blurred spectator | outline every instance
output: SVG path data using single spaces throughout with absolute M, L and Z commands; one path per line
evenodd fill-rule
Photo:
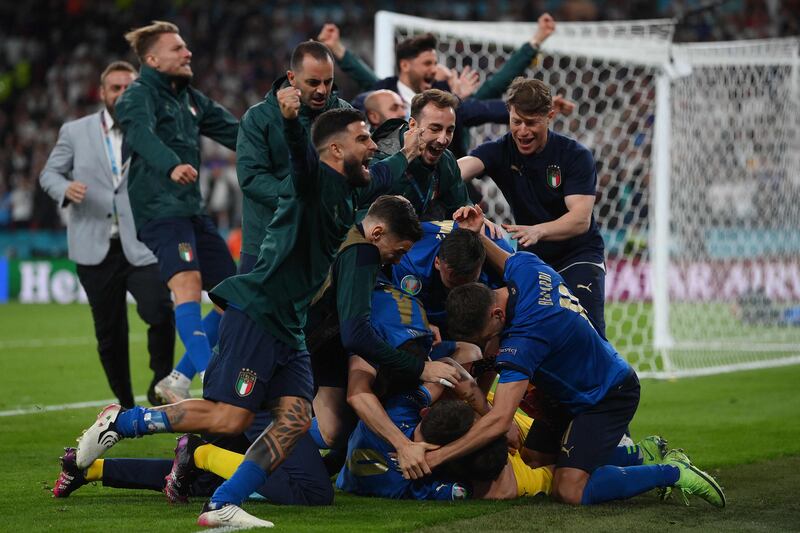
M 371 61 L 373 48 L 373 14 L 381 8 L 442 20 L 534 20 L 547 9 L 560 21 L 672 17 L 698 6 L 697 0 L 647 2 L 624 0 L 539 0 L 525 3 L 508 0 L 378 0 L 374 2 L 301 0 L 243 0 L 239 2 L 127 0 L 96 2 L 57 0 L 34 0 L 0 5 L 0 227 L 43 228 L 64 226 L 48 198 L 35 190 L 39 187 L 35 179 L 62 123 L 98 109 L 97 83 L 103 66 L 113 59 L 134 61 L 122 36 L 125 31 L 157 18 L 177 22 L 192 50 L 201 51 L 194 61 L 195 86 L 238 116 L 264 96 L 274 79 L 283 75 L 290 51 L 300 41 L 316 36 L 324 21 L 335 22 L 347 37 L 350 50 Z M 725 3 L 712 13 L 707 11 L 685 17 L 676 31 L 676 40 L 687 41 L 775 37 L 800 33 L 800 0 L 743 0 Z M 206 167 L 200 170 L 207 184 L 209 209 L 222 229 L 240 225 L 240 214 L 233 162 L 229 155 L 205 154 Z M 354 97 L 355 87 L 343 76 L 336 77 L 343 98 Z

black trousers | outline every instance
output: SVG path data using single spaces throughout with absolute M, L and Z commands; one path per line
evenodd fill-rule
M 111 239 L 110 249 L 104 260 L 98 265 L 77 265 L 77 274 L 87 294 L 93 317 L 99 355 L 111 389 L 123 407 L 133 407 L 134 401 L 130 371 L 126 292 L 130 292 L 136 301 L 138 314 L 148 326 L 148 349 L 150 357 L 150 367 L 154 374 L 154 383 L 170 373 L 173 365 L 175 338 L 175 327 L 173 307 L 168 288 L 160 278 L 159 268 L 156 264 L 139 267 L 131 265 L 125 257 L 119 239 Z

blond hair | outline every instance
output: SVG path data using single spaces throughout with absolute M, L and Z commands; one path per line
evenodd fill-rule
M 134 29 L 126 33 L 124 36 L 134 52 L 143 64 L 144 58 L 151 49 L 162 33 L 172 33 L 179 34 L 179 29 L 175 24 L 168 22 L 155 20 L 149 25 Z

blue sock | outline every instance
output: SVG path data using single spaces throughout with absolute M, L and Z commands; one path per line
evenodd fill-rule
M 219 325 L 222 315 L 213 309 L 203 318 L 202 324 L 208 340 L 209 347 L 212 348 L 218 343 L 218 335 Z M 191 379 L 196 375 L 197 371 L 187 350 L 174 369 Z
M 315 416 L 312 420 L 311 426 L 308 433 L 319 449 L 324 450 L 331 448 L 325 441 L 320 432 L 317 419 Z
M 186 302 L 175 307 L 175 320 L 178 333 L 186 349 L 186 353 L 195 371 L 200 372 L 205 370 L 211 357 L 211 350 L 208 337 L 206 335 L 201 318 L 201 307 L 199 302 Z M 184 374 L 191 378 L 194 373 Z M 184 366 L 179 361 L 179 366 Z
M 212 496 L 211 501 L 217 508 L 227 503 L 232 503 L 238 506 L 251 494 L 256 491 L 265 484 L 268 478 L 268 474 L 255 462 L 250 460 L 245 460 L 239 466 L 232 476 L 218 487 Z
M 681 472 L 677 467 L 670 465 L 642 465 L 629 467 L 601 466 L 592 473 L 584 489 L 581 504 L 586 505 L 596 504 L 613 500 L 629 498 L 657 487 L 673 486 L 677 481 Z
M 632 446 L 617 446 L 611 456 L 606 461 L 607 465 L 619 466 L 623 467 L 630 466 L 635 466 L 642 465 L 643 461 L 639 448 L 636 444 Z
M 120 413 L 115 421 L 115 425 L 117 432 L 124 437 L 128 438 L 139 437 L 147 434 L 160 433 L 172 433 L 171 425 L 164 411 L 136 406 Z

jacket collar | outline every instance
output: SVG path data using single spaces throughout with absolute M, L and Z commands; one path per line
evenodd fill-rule
M 174 93 L 180 93 L 185 90 L 188 85 L 190 80 L 185 78 L 176 78 L 160 72 L 146 65 L 142 65 L 140 71 L 140 77 L 147 82 L 156 86 L 167 90 Z M 173 87 L 173 81 L 175 84 Z

